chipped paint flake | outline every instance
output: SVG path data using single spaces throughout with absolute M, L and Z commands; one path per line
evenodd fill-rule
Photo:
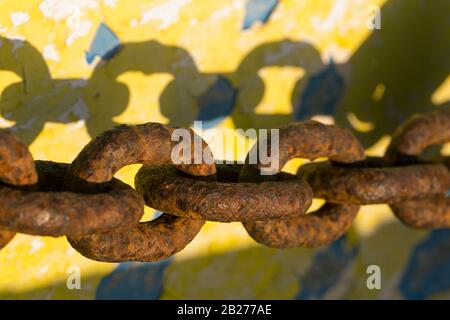
M 174 23 L 178 21 L 180 12 L 183 7 L 191 2 L 191 0 L 169 0 L 153 7 L 149 9 L 142 13 L 141 17 L 140 24 L 143 25 L 155 20 L 160 22 L 158 29 L 162 30 L 166 29 Z
M 94 0 L 80 0 L 76 1 L 68 0 L 44 0 L 39 7 L 41 11 L 46 18 L 55 20 L 56 21 L 65 20 L 67 26 L 71 32 L 65 41 L 67 45 L 71 45 L 76 40 L 88 34 L 93 24 L 91 21 L 86 18 L 86 10 L 93 10 L 98 8 L 98 3 Z
M 10 16 L 13 26 L 15 27 L 19 26 L 28 22 L 30 18 L 27 12 L 14 12 L 10 14 Z
M 252 25 L 258 22 L 262 23 L 266 23 L 272 14 L 274 10 L 278 4 L 278 0 L 251 0 L 247 2 L 246 8 L 246 12 L 242 29 L 246 30 L 252 27 Z
M 95 57 L 99 57 L 104 60 L 112 58 L 118 51 L 120 47 L 120 42 L 118 38 L 112 30 L 108 26 L 103 23 L 101 23 L 97 30 L 96 34 L 92 43 L 90 49 L 86 54 L 86 61 L 91 65 L 94 61 Z
M 111 8 L 115 8 L 118 2 L 118 0 L 103 0 L 103 2 L 106 6 Z
M 43 55 L 46 60 L 57 61 L 61 60 L 60 59 L 60 56 L 58 51 L 56 49 L 54 44 L 47 44 L 43 49 Z
M 135 19 L 131 19 L 130 21 L 130 25 L 132 28 L 136 28 L 138 25 L 139 24 L 137 20 Z
M 40 250 L 44 245 L 44 243 L 38 238 L 34 238 L 30 243 L 31 249 L 29 250 L 29 254 L 35 253 L 36 252 Z
M 40 273 L 43 274 L 47 273 L 48 269 L 49 269 L 49 265 L 47 265 L 49 264 L 45 265 L 41 268 L 39 270 Z
M 347 9 L 348 1 L 346 0 L 337 0 L 332 7 L 327 17 L 323 20 L 316 16 L 312 17 L 312 23 L 314 27 L 320 30 L 327 31 L 331 31 L 337 24 L 342 23 L 342 20 L 345 14 Z
M 58 21 L 66 19 L 72 17 L 77 17 L 84 15 L 85 10 L 92 9 L 97 9 L 98 5 L 97 1 L 93 0 L 79 0 L 75 1 L 71 0 L 44 0 L 39 6 L 40 10 L 46 18 L 51 19 Z
M 235 12 L 243 10 L 244 8 L 243 2 L 239 0 L 235 0 L 232 5 L 228 6 L 226 6 L 212 13 L 209 19 L 212 22 L 216 22 L 222 19 L 230 17 Z

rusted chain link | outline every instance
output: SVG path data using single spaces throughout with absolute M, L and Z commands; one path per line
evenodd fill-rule
M 69 242 L 75 249 L 88 258 L 109 262 L 132 261 L 154 261 L 166 258 L 181 250 L 193 240 L 207 220 L 225 222 L 240 221 L 254 240 L 270 247 L 287 248 L 300 246 L 313 247 L 328 244 L 345 234 L 350 227 L 361 205 L 376 203 L 388 203 L 401 222 L 415 228 L 435 228 L 450 227 L 450 201 L 446 195 L 450 187 L 450 159 L 441 157 L 438 161 L 427 162 L 419 156 L 430 145 L 450 142 L 450 110 L 441 110 L 425 115 L 415 116 L 396 130 L 384 158 L 366 158 L 364 149 L 349 130 L 312 121 L 297 122 L 279 129 L 279 148 L 271 148 L 274 142 L 270 136 L 265 142 L 268 146 L 269 156 L 278 156 L 280 171 L 289 159 L 298 158 L 314 159 L 326 157 L 328 161 L 314 162 L 301 166 L 296 176 L 282 172 L 270 175 L 260 174 L 270 166 L 257 157 L 257 163 L 250 163 L 250 151 L 245 164 L 218 165 L 204 160 L 214 158 L 206 143 L 192 131 L 188 131 L 192 141 L 201 140 L 201 154 L 206 156 L 201 162 L 195 161 L 195 144 L 191 145 L 191 152 L 177 150 L 172 135 L 176 129 L 155 123 L 134 126 L 122 125 L 102 133 L 87 145 L 70 165 L 44 161 L 34 161 L 26 146 L 5 129 L 0 132 L 0 248 L 6 245 L 17 232 L 36 235 L 67 236 Z M 118 170 L 130 164 L 143 164 L 135 178 L 136 191 L 113 177 Z M 145 205 L 164 212 L 161 216 L 151 221 L 141 222 Z M 326 203 L 318 211 L 307 213 L 313 197 L 325 199 Z
M 428 146 L 450 142 L 450 110 L 443 109 L 424 115 L 418 115 L 411 118 L 398 128 L 392 137 L 392 140 L 386 152 L 385 161 L 387 165 L 398 165 L 421 162 L 420 155 Z M 398 201 L 390 205 L 396 216 L 408 226 L 416 228 L 446 228 L 450 227 L 450 202 L 445 193 L 448 189 L 438 195 L 424 199 L 414 199 L 406 201 Z M 444 165 L 448 168 L 450 163 L 448 157 L 444 161 Z
M 422 198 L 432 195 L 444 194 L 450 187 L 450 174 L 445 165 L 439 164 L 420 164 L 404 166 L 393 166 L 387 167 L 382 165 L 384 159 L 380 158 L 376 159 L 372 158 L 368 161 L 361 162 L 350 167 L 333 164 L 329 162 L 319 162 L 307 164 L 301 167 L 298 172 L 298 176 L 306 180 L 311 187 L 317 197 L 335 203 L 367 204 L 388 203 L 396 203 L 406 200 Z
M 66 173 L 67 165 L 50 162 L 42 162 L 36 161 L 36 167 L 40 182 L 30 187 L 31 190 L 22 190 L 7 186 L 0 186 L 0 197 L 2 205 L 0 209 L 0 226 L 11 231 L 37 235 L 55 236 L 89 234 L 101 230 L 107 230 L 121 226 L 131 225 L 137 221 L 143 213 L 144 204 L 141 197 L 131 187 L 116 179 L 111 180 L 105 188 L 103 192 L 94 194 L 84 194 L 60 190 Z
M 110 180 L 119 169 L 129 164 L 146 163 L 140 171 L 145 171 L 151 165 L 160 165 L 172 162 L 171 153 L 174 144 L 171 140 L 171 129 L 156 123 L 150 123 L 145 125 L 133 126 L 119 126 L 102 134 L 87 145 L 69 167 L 65 186 L 72 190 L 81 191 L 98 191 L 102 189 L 102 184 Z M 121 226 L 111 231 L 82 236 L 74 236 L 68 237 L 69 243 L 77 250 L 85 256 L 92 259 L 109 262 L 137 260 L 142 261 L 151 261 L 163 259 L 172 255 L 181 250 L 197 235 L 204 223 L 204 220 L 194 220 L 164 214 L 153 221 L 147 222 L 137 222 L 131 226 Z M 194 176 L 207 176 L 216 173 L 215 165 L 200 164 L 180 166 L 179 169 Z M 206 152 L 210 152 L 207 146 L 203 144 Z M 191 131 L 191 135 L 195 137 L 195 133 Z
M 302 180 L 297 179 L 292 175 L 285 173 L 274 176 L 278 181 L 271 181 L 256 183 L 234 183 L 238 181 L 199 181 L 184 175 L 171 166 L 160 166 L 156 167 L 150 167 L 140 171 L 136 178 L 138 191 L 143 194 L 146 202 L 151 207 L 161 211 L 168 211 L 175 215 L 193 219 L 225 222 L 263 220 L 288 217 L 307 210 L 312 201 L 312 192 L 307 183 Z
M 351 204 L 334 204 L 328 203 L 316 212 L 305 214 L 306 210 L 299 212 L 297 217 L 292 217 L 281 220 L 261 221 L 244 221 L 243 224 L 250 236 L 258 242 L 267 246 L 278 248 L 285 248 L 301 246 L 313 247 L 322 245 L 332 242 L 341 236 L 347 231 L 356 215 L 359 207 Z M 279 157 L 280 161 L 279 168 L 283 167 L 288 160 L 301 157 L 311 159 L 322 157 L 327 157 L 337 162 L 350 163 L 365 159 L 363 148 L 349 130 L 325 125 L 312 120 L 288 125 L 280 129 L 279 136 Z M 241 170 L 240 181 L 253 181 L 267 176 L 260 175 L 259 170 L 265 166 L 258 162 L 256 165 L 248 164 Z
M 34 161 L 26 146 L 22 144 L 19 140 L 6 130 L 0 130 L 0 182 L 14 186 L 32 185 L 37 183 L 38 179 L 38 176 L 34 166 Z M 12 240 L 15 235 L 14 231 L 6 229 L 0 225 L 0 249 Z M 0 194 L 6 186 L 0 185 Z M 4 214 L 0 213 L 0 219 Z M 8 198 L 3 199 L 9 202 Z M 6 203 L 2 200 L 2 204 Z

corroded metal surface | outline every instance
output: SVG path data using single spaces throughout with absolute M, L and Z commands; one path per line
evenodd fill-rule
M 279 168 L 282 168 L 290 159 L 297 158 L 315 159 L 322 157 L 329 157 L 330 160 L 343 163 L 350 163 L 363 160 L 365 157 L 363 147 L 348 129 L 327 125 L 311 120 L 289 124 L 279 129 Z M 257 179 L 269 178 L 269 176 L 263 176 L 259 173 L 261 169 L 270 165 L 258 163 L 256 164 L 249 164 L 244 167 L 240 175 L 242 181 L 254 181 Z M 266 142 L 271 145 L 270 135 Z M 259 143 L 255 143 L 253 148 L 257 148 Z M 269 154 L 273 156 L 270 152 L 272 148 L 268 147 Z M 250 156 L 247 156 L 247 163 Z
M 450 199 L 442 195 L 427 198 L 425 199 L 418 199 L 406 201 L 396 204 L 392 204 L 391 207 L 398 218 L 405 224 L 410 227 L 417 228 L 450 228 Z
M 2 182 L 10 185 L 23 186 L 29 186 L 34 185 L 38 182 L 38 177 L 32 156 L 25 145 L 21 142 L 12 134 L 6 130 L 0 129 L 0 188 L 4 187 L 3 186 Z M 12 240 L 15 235 L 15 231 L 13 230 L 4 229 L 0 226 L 0 249 L 7 245 Z M 1 201 L 3 207 L 8 205 L 11 199 L 7 197 L 6 201 Z
M 389 165 L 407 163 L 415 160 L 416 157 L 420 155 L 425 148 L 431 145 L 440 144 L 450 141 L 450 110 L 446 109 L 442 109 L 431 113 L 418 115 L 413 116 L 400 126 L 397 129 L 394 133 L 390 144 L 385 155 L 385 163 Z
M 213 181 L 201 181 L 183 175 L 172 166 L 165 166 L 152 167 L 144 166 L 136 176 L 136 188 L 143 196 L 148 205 L 158 210 L 170 212 L 178 216 L 194 219 L 227 222 L 234 221 L 259 220 L 297 216 L 305 213 L 312 201 L 312 193 L 308 184 L 292 175 L 286 174 L 278 176 L 279 181 L 252 183 L 240 183 Z
M 425 164 L 391 167 L 374 167 L 354 166 L 350 167 L 334 165 L 329 162 L 320 162 L 303 165 L 298 172 L 298 176 L 306 180 L 313 190 L 315 196 L 334 203 L 366 204 L 383 203 L 393 203 L 405 200 L 423 197 L 430 195 L 442 194 L 450 189 L 450 173 L 443 164 Z
M 124 166 L 137 163 L 160 165 L 173 162 L 172 148 L 176 145 L 171 140 L 172 129 L 159 124 L 150 123 L 145 125 L 135 126 L 121 125 L 105 132 L 89 143 L 81 152 L 69 168 L 65 183 L 67 188 L 88 192 L 101 190 L 103 183 L 110 180 L 115 172 Z M 80 237 L 67 237 L 72 246 L 85 256 L 95 260 L 111 262 L 132 260 L 139 261 L 154 261 L 166 258 L 183 249 L 198 233 L 205 222 L 182 218 L 164 215 L 150 222 L 141 222 L 127 228 L 118 228 L 108 232 L 98 233 Z M 209 176 L 216 173 L 215 164 L 200 163 L 179 165 L 179 169 L 191 174 L 201 176 Z M 209 147 L 201 140 L 201 153 L 210 152 Z M 191 143 L 191 157 L 188 161 L 194 162 L 194 143 Z M 194 142 L 195 133 L 190 129 L 190 134 Z M 179 153 L 179 157 L 186 156 Z
M 267 176 L 260 173 L 271 164 L 249 164 L 249 155 L 245 164 L 215 165 L 211 151 L 206 143 L 189 128 L 180 135 L 189 138 L 187 149 L 179 147 L 179 140 L 172 141 L 176 129 L 153 123 L 135 126 L 121 125 L 105 132 L 89 143 L 71 164 L 63 164 L 46 161 L 34 161 L 27 148 L 6 130 L 0 132 L 0 248 L 4 246 L 19 232 L 37 235 L 66 236 L 73 247 L 86 257 L 104 262 L 137 261 L 156 261 L 169 257 L 182 249 L 191 242 L 201 229 L 206 220 L 227 222 L 241 221 L 251 237 L 260 243 L 274 248 L 311 247 L 326 245 L 342 236 L 350 227 L 361 204 L 388 203 L 398 218 L 407 225 L 416 228 L 450 228 L 450 199 L 445 195 L 450 187 L 449 158 L 441 157 L 428 164 L 418 156 L 430 144 L 447 142 L 450 136 L 449 111 L 438 111 L 409 121 L 396 132 L 385 158 L 366 158 L 362 147 L 349 130 L 312 121 L 299 122 L 281 128 L 279 132 L 279 147 L 269 157 L 279 156 L 278 172 L 288 160 L 299 157 L 311 159 L 328 156 L 329 161 L 303 165 L 296 176 L 282 172 Z M 134 179 L 137 191 L 113 177 L 123 166 L 136 163 L 144 164 Z M 140 222 L 144 209 L 144 204 L 165 212 L 153 221 Z M 318 211 L 306 213 L 314 195 L 327 201 Z M 269 151 L 273 142 L 267 141 Z
M 276 248 L 311 247 L 323 246 L 332 242 L 344 235 L 351 225 L 360 207 L 356 205 L 326 204 L 316 211 L 302 216 L 281 220 L 246 222 L 242 222 L 250 236 L 257 242 L 267 246 Z
M 441 109 L 430 113 L 421 115 L 416 115 L 410 118 L 395 131 L 393 135 L 384 157 L 385 164 L 392 165 L 402 165 L 419 162 L 421 154 L 428 146 L 450 142 L 450 110 L 446 109 Z M 417 228 L 445 228 L 450 226 L 450 200 L 443 194 L 423 199 L 414 199 L 393 204 L 391 206 L 396 216 L 404 223 L 409 226 Z M 448 168 L 450 168 L 450 162 L 448 156 L 440 160 Z
M 168 257 L 178 252 L 191 242 L 198 233 L 203 225 L 204 221 L 181 218 L 165 214 L 154 220 L 149 222 L 142 222 L 135 226 L 130 228 L 120 228 L 111 232 L 94 234 L 86 237 L 72 237 L 68 238 L 71 245 L 78 251 L 90 259 L 107 262 L 134 261 L 157 261 Z
M 110 180 L 117 171 L 127 165 L 142 163 L 149 163 L 155 165 L 159 165 L 168 163 L 172 163 L 171 156 L 172 149 L 176 143 L 171 140 L 171 134 L 174 129 L 166 127 L 158 123 L 146 123 L 148 124 L 134 126 L 128 125 L 120 125 L 104 132 L 86 145 L 69 167 L 67 177 L 65 183 L 65 187 L 71 190 L 80 190 L 87 191 L 96 184 L 100 184 Z M 202 163 L 197 165 L 180 165 L 180 169 L 188 173 L 199 176 L 207 176 L 215 173 L 215 167 Z M 194 152 L 191 152 L 191 158 L 186 160 L 194 162 Z M 192 140 L 194 140 L 195 134 L 191 129 Z M 203 141 L 203 147 L 209 149 Z M 87 183 L 93 183 L 91 186 Z
M 7 245 L 13 238 L 15 236 L 15 232 L 10 231 L 6 230 L 0 229 L 0 249 Z
M 31 185 L 36 183 L 38 178 L 34 165 L 33 159 L 26 146 L 22 143 L 13 135 L 8 131 L 1 129 L 0 132 L 0 181 L 6 183 L 13 185 Z
M 116 179 L 111 180 L 107 185 L 104 192 L 95 194 L 86 194 L 63 191 L 56 188 L 62 184 L 68 165 L 49 162 L 38 162 L 37 169 L 39 181 L 38 190 L 22 190 L 4 185 L 0 185 L 0 227 L 13 231 L 37 235 L 47 235 L 54 236 L 88 234 L 101 230 L 105 231 L 116 227 L 134 224 L 138 222 L 143 213 L 144 203 L 141 196 L 129 186 Z
M 262 221 L 252 221 L 244 222 L 245 227 L 251 237 L 257 241 L 266 245 L 279 248 L 287 248 L 301 246 L 323 245 L 333 241 L 349 228 L 358 210 L 359 206 L 347 205 L 333 205 L 325 204 L 321 209 L 305 216 L 280 220 Z M 365 158 L 364 149 L 348 129 L 325 125 L 314 121 L 306 121 L 293 124 L 280 129 L 279 145 L 280 169 L 290 159 L 298 157 L 313 159 L 320 157 L 328 157 L 335 162 L 350 163 L 360 161 Z M 240 175 L 242 181 L 254 180 L 257 173 L 256 169 L 260 169 L 261 165 L 245 165 Z

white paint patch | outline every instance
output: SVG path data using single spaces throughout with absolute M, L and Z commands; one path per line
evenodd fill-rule
M 81 120 L 87 119 L 89 115 L 88 108 L 88 107 L 84 101 L 84 100 L 80 98 L 76 101 L 74 105 L 63 113 L 58 117 L 58 120 L 64 122 L 68 122 L 69 120 L 69 116 L 72 115 Z
M 348 4 L 347 0 L 335 0 L 334 4 L 325 20 L 320 20 L 320 18 L 316 16 L 312 17 L 312 25 L 320 30 L 327 31 L 331 31 L 337 24 L 342 23 Z
M 152 7 L 141 14 L 140 24 L 144 25 L 152 21 L 159 21 L 160 23 L 157 29 L 167 29 L 169 26 L 178 21 L 179 17 L 180 11 L 184 6 L 191 2 L 191 0 L 170 0 L 165 2 L 158 5 Z
M 30 244 L 31 248 L 29 251 L 29 255 L 30 254 L 34 253 L 41 249 L 44 245 L 44 244 L 40 239 L 36 239 L 36 238 L 32 240 Z
M 66 132 L 70 132 L 75 131 L 86 126 L 85 120 L 78 120 L 77 122 L 71 123 L 67 125 L 65 130 Z
M 98 2 L 95 0 L 79 0 L 75 1 L 71 0 L 43 0 L 39 6 L 40 10 L 46 18 L 55 20 L 56 21 L 65 20 L 67 26 L 71 32 L 65 41 L 67 45 L 71 45 L 76 40 L 88 34 L 93 25 L 92 22 L 86 19 L 86 12 L 89 10 L 93 10 L 98 8 Z
M 39 270 L 40 273 L 43 274 L 47 272 L 49 268 L 49 265 L 46 265 L 41 268 Z
M 132 19 L 130 22 L 130 26 L 133 28 L 137 27 L 138 25 L 138 21 L 136 19 Z
M 88 107 L 84 101 L 85 100 L 79 99 L 78 99 L 76 103 L 73 106 L 71 112 L 76 116 L 81 119 L 87 119 L 89 115 L 88 108 Z
M 9 128 L 15 125 L 16 122 L 15 121 L 11 121 L 2 117 L 0 117 L 0 128 Z
M 84 36 L 88 34 L 93 25 L 91 21 L 80 21 L 76 20 L 68 19 L 68 23 L 67 23 L 70 29 L 73 30 L 71 34 L 66 38 L 66 43 L 67 45 L 71 45 L 75 40 Z
M 239 0 L 235 0 L 232 5 L 222 8 L 212 13 L 212 14 L 209 19 L 212 22 L 216 22 L 219 20 L 230 17 L 234 12 L 244 10 L 244 3 Z
M 90 9 L 94 9 L 98 8 L 98 4 L 96 0 L 43 0 L 39 6 L 39 8 L 43 14 L 46 18 L 51 19 L 58 21 L 71 17 L 84 15 L 85 11 Z
M 58 51 L 56 49 L 54 44 L 47 44 L 43 49 L 43 55 L 46 60 L 58 61 L 60 60 L 60 56 Z
M 106 6 L 109 7 L 113 8 L 116 7 L 118 0 L 105 0 L 103 1 Z
M 19 26 L 28 22 L 30 18 L 27 12 L 14 12 L 10 14 L 10 16 L 13 26 L 15 27 Z

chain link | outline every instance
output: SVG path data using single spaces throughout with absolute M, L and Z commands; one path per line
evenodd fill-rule
M 283 172 L 272 175 L 262 175 L 261 171 L 267 166 L 261 162 L 250 164 L 247 157 L 245 164 L 217 165 L 213 163 L 181 164 L 173 159 L 174 142 L 170 138 L 175 129 L 156 123 L 133 126 L 122 125 L 106 131 L 91 141 L 70 165 L 46 161 L 34 161 L 26 146 L 5 129 L 0 132 L 0 249 L 9 243 L 17 232 L 35 235 L 66 236 L 71 246 L 88 258 L 108 262 L 133 261 L 154 261 L 166 258 L 181 250 L 195 238 L 206 221 L 242 222 L 249 235 L 259 243 L 276 248 L 288 248 L 300 246 L 315 247 L 331 243 L 346 233 L 351 226 L 361 205 L 379 203 L 388 203 L 400 221 L 413 228 L 450 228 L 450 200 L 446 195 L 450 187 L 449 157 L 425 161 L 421 155 L 428 146 L 450 142 L 450 111 L 442 109 L 431 113 L 412 117 L 396 130 L 384 158 L 366 158 L 363 147 L 349 130 L 312 121 L 297 122 L 279 129 L 279 168 L 294 158 L 313 159 L 327 157 L 328 161 L 314 162 L 301 166 L 296 176 Z M 129 164 L 143 164 L 135 178 L 136 190 L 113 177 L 118 170 Z M 148 222 L 140 222 L 146 205 L 163 212 L 160 217 Z M 314 197 L 325 199 L 326 203 L 318 211 L 307 213 Z M 189 129 L 192 138 L 202 141 L 202 152 L 212 159 L 212 152 L 204 141 Z

